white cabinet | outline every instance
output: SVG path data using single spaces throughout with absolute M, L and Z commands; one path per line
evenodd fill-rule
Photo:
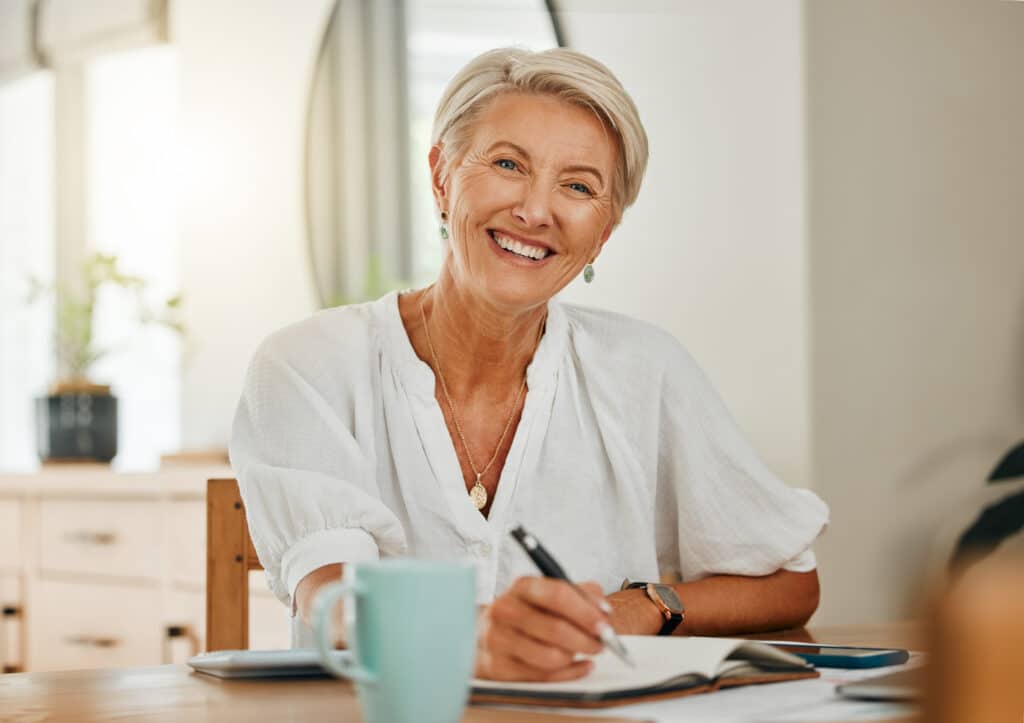
M 21 501 L 0 498 L 0 571 L 20 569 L 23 563 L 21 513 Z
M 32 670 L 51 670 L 125 666 L 160 663 L 163 629 L 159 616 L 161 608 L 161 591 L 156 585 L 145 587 L 110 584 L 85 584 L 78 582 L 41 579 L 34 585 L 28 625 L 28 657 Z
M 23 630 L 24 618 L 22 614 L 22 599 L 20 578 L 14 575 L 5 575 L 0 572 L 0 672 L 21 672 L 25 655 L 23 648 L 24 634 Z
M 182 663 L 195 652 L 205 649 L 206 479 L 234 476 L 229 468 L 177 468 L 150 474 L 116 474 L 103 465 L 50 468 L 33 475 L 0 475 L 0 605 L 16 614 L 0 617 L 0 666 L 31 671 Z M 288 648 L 290 628 L 287 609 L 269 593 L 260 571 L 252 575 L 249 607 L 251 648 Z
M 184 585 L 204 586 L 206 570 L 206 510 L 204 501 L 186 501 L 172 501 L 170 508 L 167 543 L 170 557 L 169 562 L 172 582 Z
M 45 572 L 57 572 L 158 580 L 160 576 L 161 528 L 161 506 L 151 501 L 120 501 L 42 500 L 40 504 L 39 526 L 40 536 L 40 569 Z

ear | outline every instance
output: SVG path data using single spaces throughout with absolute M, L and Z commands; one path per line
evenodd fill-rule
M 609 222 L 608 224 L 602 232 L 598 246 L 591 261 L 592 264 L 598 257 L 602 251 L 605 244 L 608 240 L 615 225 L 614 222 Z
M 447 204 L 447 161 L 442 147 L 439 143 L 431 147 L 428 157 L 431 174 L 431 185 L 436 204 L 439 210 L 443 210 Z

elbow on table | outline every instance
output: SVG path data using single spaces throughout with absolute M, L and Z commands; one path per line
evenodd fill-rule
M 820 601 L 820 585 L 816 569 L 807 572 L 799 573 L 789 573 L 793 578 L 793 585 L 794 589 L 790 596 L 791 605 L 790 609 L 792 617 L 787 622 L 787 627 L 801 627 L 805 625 L 816 611 Z

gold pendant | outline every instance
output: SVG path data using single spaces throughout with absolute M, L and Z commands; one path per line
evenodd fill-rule
M 481 510 L 486 506 L 488 499 L 488 495 L 486 489 L 481 483 L 478 477 L 477 481 L 469 491 L 469 497 L 477 510 Z

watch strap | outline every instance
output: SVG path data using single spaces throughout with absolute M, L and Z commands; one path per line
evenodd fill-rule
M 663 617 L 664 621 L 657 635 L 662 636 L 670 635 L 682 622 L 684 618 L 683 614 L 665 609 L 663 611 L 664 602 L 659 606 L 652 598 L 651 602 L 657 606 Z M 649 598 L 653 597 L 647 587 L 653 583 L 641 582 L 628 582 L 622 589 L 633 589 L 644 588 Z
M 677 627 L 683 622 L 683 615 L 678 613 L 670 612 L 658 633 L 659 636 L 666 636 L 672 634 Z

